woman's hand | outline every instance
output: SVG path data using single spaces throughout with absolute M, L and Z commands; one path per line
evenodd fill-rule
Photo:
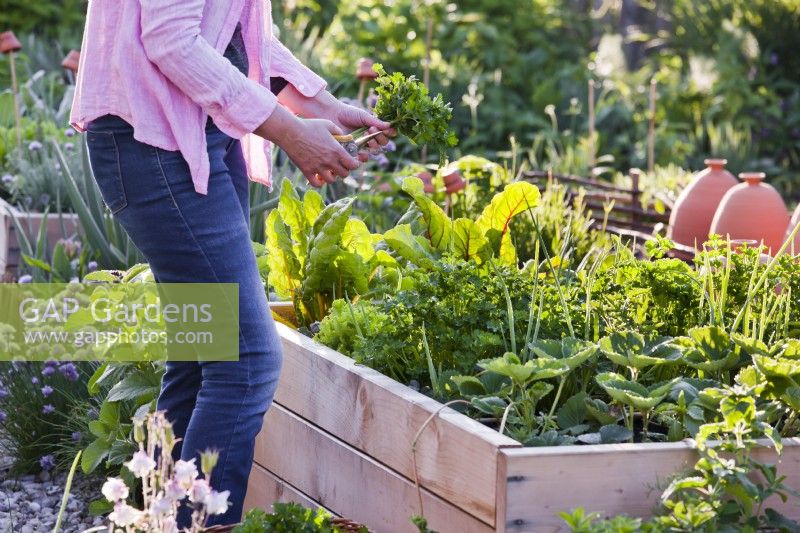
M 266 121 L 254 133 L 272 141 L 285 151 L 288 156 L 303 173 L 311 184 L 316 187 L 335 182 L 337 178 L 346 176 L 360 165 L 358 161 L 348 154 L 341 144 L 332 137 L 343 133 L 341 129 L 331 121 L 319 119 L 300 119 L 294 116 L 286 109 L 279 105 Z
M 322 118 L 326 118 L 341 128 L 346 131 L 350 131 L 365 127 L 368 128 L 365 135 L 379 132 L 383 132 L 374 138 L 367 144 L 372 148 L 386 145 L 391 137 L 397 135 L 390 123 L 381 120 L 372 114 L 365 110 L 342 102 L 334 98 L 334 102 L 328 105 L 327 111 Z
M 383 132 L 368 142 L 369 148 L 374 149 L 387 144 L 390 137 L 396 136 L 396 132 L 389 123 L 379 119 L 364 109 L 341 102 L 328 92 L 324 90 L 314 97 L 309 98 L 304 96 L 290 84 L 279 94 L 279 101 L 295 112 L 304 116 L 325 119 L 330 121 L 346 132 L 362 128 L 367 128 L 366 134 Z M 358 157 L 363 161 L 368 158 L 367 154 L 361 153 Z

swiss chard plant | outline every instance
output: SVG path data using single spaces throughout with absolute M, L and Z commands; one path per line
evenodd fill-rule
M 336 298 L 351 298 L 368 293 L 370 286 L 382 281 L 391 282 L 397 261 L 385 251 L 375 249 L 382 236 L 370 232 L 364 222 L 351 216 L 353 199 L 346 198 L 325 206 L 319 194 L 309 189 L 301 200 L 288 179 L 283 184 L 277 209 L 271 211 L 266 220 L 266 263 L 268 270 L 268 282 L 279 297 L 293 301 L 300 325 L 309 326 L 326 316 Z
M 540 197 L 538 188 L 526 182 L 515 182 L 496 195 L 476 219 L 465 218 L 451 219 L 438 204 L 425 193 L 422 181 L 414 177 L 404 179 L 403 190 L 413 198 L 414 204 L 396 227 L 384 233 L 384 240 L 395 253 L 410 263 L 422 268 L 431 269 L 438 258 L 449 255 L 464 261 L 474 261 L 480 264 L 493 260 L 506 265 L 517 265 L 516 250 L 511 238 L 510 225 L 513 218 L 536 207 Z

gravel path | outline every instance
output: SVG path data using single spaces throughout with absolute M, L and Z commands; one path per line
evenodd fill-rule
M 10 460 L 0 454 L 0 533 L 47 533 L 52 532 L 60 506 L 66 479 L 66 473 L 38 476 L 31 475 L 13 478 L 9 475 L 8 468 Z M 100 480 L 88 478 L 77 472 L 71 490 L 61 528 L 61 533 L 78 533 L 88 528 L 102 524 L 102 518 L 88 516 L 88 503 L 100 495 Z

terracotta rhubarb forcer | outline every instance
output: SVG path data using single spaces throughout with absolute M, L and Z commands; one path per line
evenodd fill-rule
M 712 222 L 711 232 L 732 239 L 753 239 L 765 245 L 770 253 L 775 254 L 782 245 L 789 220 L 789 213 L 779 193 L 771 186 L 763 182 L 766 174 L 758 172 L 749 172 L 738 175 L 744 182 L 730 189 L 722 199 Z
M 435 187 L 433 183 L 433 175 L 429 172 L 423 171 L 419 173 L 418 172 L 417 177 L 423 182 L 424 188 L 424 193 L 431 194 L 435 191 Z
M 669 224 L 668 237 L 677 243 L 698 248 L 706 241 L 709 235 L 714 215 L 725 193 L 737 184 L 736 178 L 724 168 L 727 163 L 726 159 L 705 159 L 707 168 L 697 173 L 693 180 L 680 194 L 671 213 Z
M 358 62 L 356 72 L 356 76 L 359 80 L 360 84 L 357 98 L 358 102 L 363 102 L 365 94 L 366 85 L 372 80 L 376 79 L 378 75 L 373 69 L 374 61 L 369 58 L 361 58 Z
M 0 34 L 0 53 L 5 54 L 11 52 L 15 52 L 21 50 L 21 44 L 12 31 L 6 31 L 1 33 Z
M 78 50 L 72 49 L 64 58 L 61 63 L 62 67 L 73 72 L 73 73 L 77 73 L 78 67 L 79 65 L 80 53 Z
M 359 80 L 370 80 L 375 79 L 379 76 L 373 69 L 374 61 L 369 58 L 360 58 L 358 62 L 357 67 L 356 75 Z
M 798 225 L 800 225 L 800 203 L 796 209 L 786 232 L 785 239 L 789 238 L 791 234 Z M 790 243 L 788 250 L 790 254 L 795 255 L 800 255 L 800 231 L 796 233 L 792 243 Z
M 457 168 L 453 168 L 452 170 L 442 175 L 442 177 L 446 190 L 446 194 L 453 194 L 466 188 L 466 182 L 461 175 Z

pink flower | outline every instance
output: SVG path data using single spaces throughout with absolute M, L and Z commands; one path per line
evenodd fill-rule
M 182 487 L 179 482 L 175 479 L 171 479 L 165 486 L 165 493 L 166 497 L 174 501 L 178 501 L 181 500 L 187 496 L 187 490 Z
M 195 464 L 195 458 L 188 461 L 180 460 L 176 462 L 174 466 L 175 478 L 180 486 L 187 491 L 191 489 L 194 481 L 198 475 L 198 471 Z
M 195 479 L 193 483 L 192 488 L 189 494 L 190 501 L 197 503 L 203 503 L 207 498 L 210 494 L 211 490 L 209 483 L 204 479 Z
M 130 461 L 124 464 L 137 478 L 141 478 L 156 468 L 156 462 L 144 451 L 140 450 L 135 453 Z
M 134 525 L 142 519 L 143 515 L 142 511 L 140 511 L 122 502 L 118 502 L 114 507 L 114 511 L 109 514 L 109 520 L 121 527 L 125 527 Z
M 101 491 L 108 501 L 113 502 L 124 500 L 128 497 L 128 486 L 119 477 L 110 477 L 103 485 L 103 487 Z
M 230 493 L 228 490 L 219 492 L 211 490 L 209 494 L 204 501 L 207 513 L 211 515 L 223 514 L 227 511 L 229 504 L 228 498 Z
M 170 516 L 171 517 L 166 517 L 162 520 L 161 525 L 160 533 L 179 533 L 179 528 L 178 530 L 176 519 Z
M 152 503 L 150 508 L 151 514 L 158 517 L 165 516 L 171 513 L 173 509 L 173 501 L 162 492 L 160 492 L 156 500 Z

